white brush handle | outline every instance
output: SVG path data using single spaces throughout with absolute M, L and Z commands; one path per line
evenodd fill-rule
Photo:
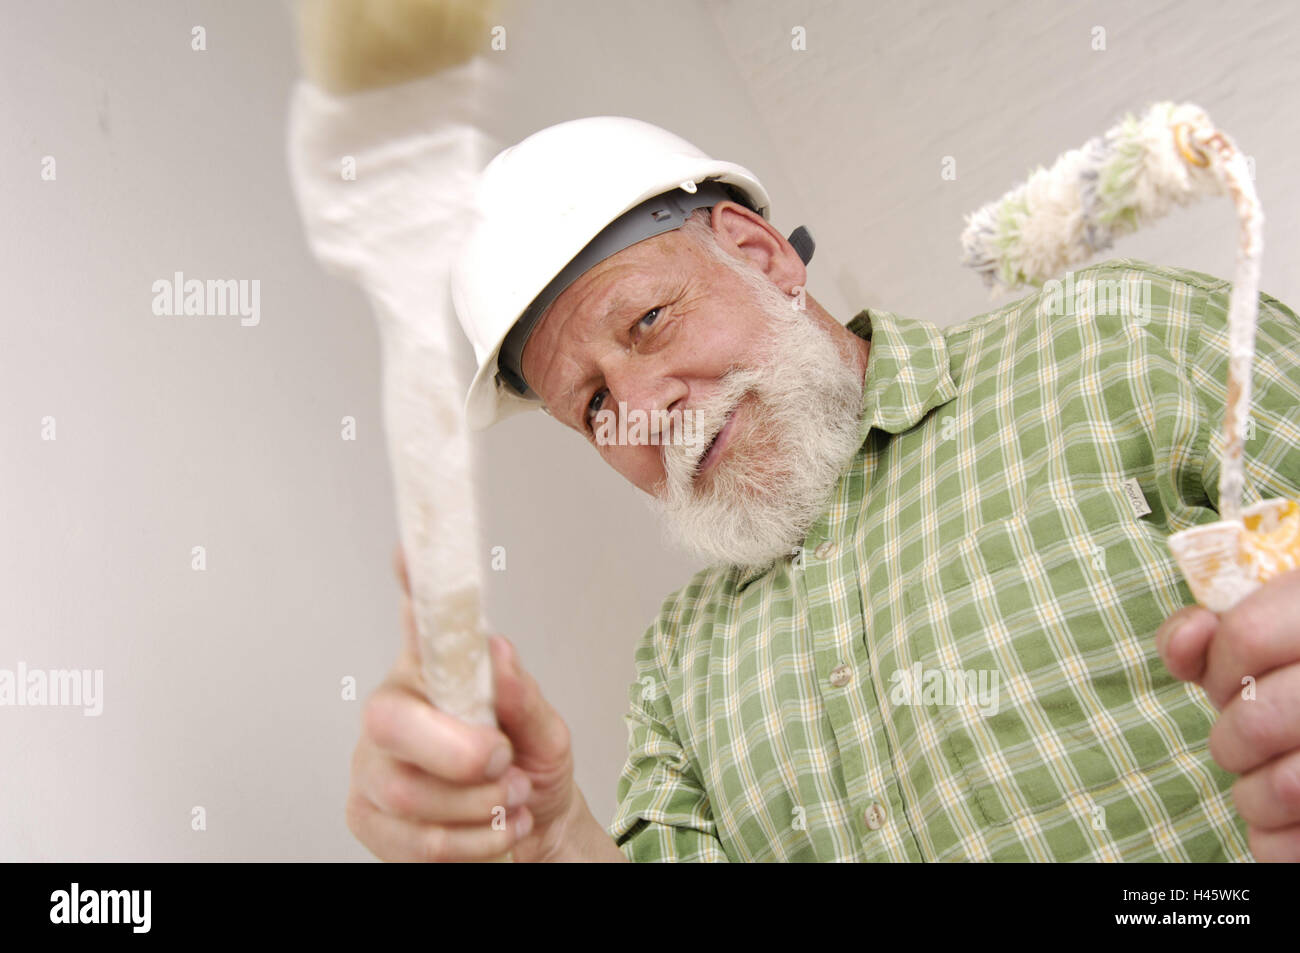
M 426 694 L 436 707 L 470 723 L 494 726 L 491 661 L 486 640 L 487 626 L 481 607 L 483 583 L 470 445 L 461 404 L 465 388 L 458 373 L 448 320 L 437 319 L 438 309 L 431 310 L 429 323 L 415 326 L 394 321 L 391 311 L 381 324 L 383 341 L 385 426 L 396 493 L 401 536 L 410 584 Z M 426 295 L 407 296 L 417 301 Z
M 495 724 L 490 658 L 481 606 L 483 580 L 470 442 L 462 408 L 466 385 L 457 360 L 461 339 L 449 293 L 449 265 L 464 232 L 474 179 L 493 149 L 478 120 L 499 80 L 481 56 L 462 65 L 403 85 L 336 96 L 303 81 L 296 87 L 290 113 L 289 161 L 311 249 L 328 270 L 357 282 L 366 290 L 381 330 L 385 425 L 427 693 L 435 706 L 473 724 Z M 344 175 L 349 161 L 356 178 Z

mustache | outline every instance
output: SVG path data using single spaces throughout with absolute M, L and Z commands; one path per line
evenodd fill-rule
M 693 481 L 704 458 L 745 397 L 759 391 L 763 374 L 759 368 L 736 368 L 724 375 L 716 392 L 698 403 L 694 409 L 695 426 L 689 440 L 671 441 L 663 445 L 662 452 L 666 481 L 679 485 Z

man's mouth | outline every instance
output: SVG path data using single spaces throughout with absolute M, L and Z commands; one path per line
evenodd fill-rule
M 730 442 L 731 434 L 737 414 L 737 409 L 733 409 L 718 432 L 707 446 L 696 467 L 696 474 L 697 478 L 712 467 Z

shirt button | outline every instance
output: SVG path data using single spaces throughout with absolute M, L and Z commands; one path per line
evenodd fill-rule
M 824 559 L 830 556 L 835 551 L 835 544 L 830 541 L 824 541 L 816 547 L 814 553 L 817 558 Z
M 878 802 L 875 802 L 868 807 L 864 813 L 864 820 L 868 829 L 873 830 L 877 830 L 881 828 L 885 822 L 886 816 L 886 811 L 884 806 Z
M 852 673 L 848 665 L 841 664 L 833 669 L 830 674 L 829 679 L 830 683 L 835 687 L 842 687 L 846 685 L 850 682 Z

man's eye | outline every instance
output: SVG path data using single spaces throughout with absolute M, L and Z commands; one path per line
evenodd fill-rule
M 662 308 L 655 308 L 648 312 L 639 319 L 637 326 L 645 329 L 656 320 Z M 649 324 L 645 323 L 649 318 Z
M 594 393 L 587 407 L 587 424 L 590 429 L 594 417 L 599 411 L 601 402 L 603 404 L 603 395 L 607 393 L 606 389 L 601 389 Z

